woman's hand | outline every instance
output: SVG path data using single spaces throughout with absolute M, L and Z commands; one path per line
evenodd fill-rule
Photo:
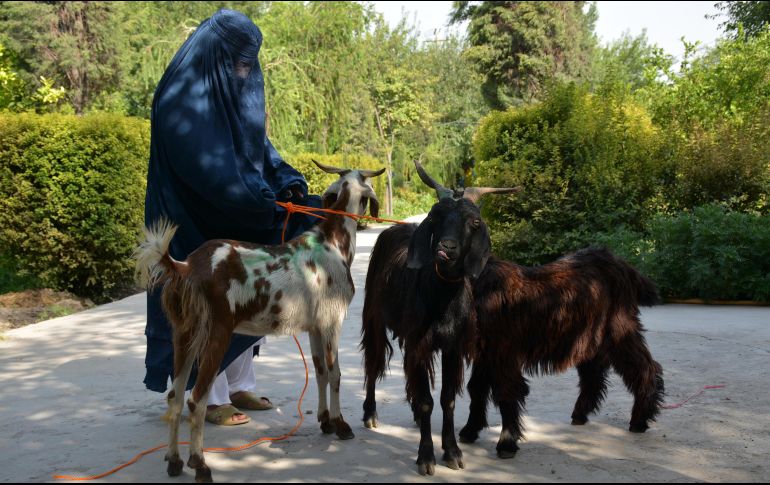
M 290 200 L 301 200 L 305 197 L 301 185 L 294 185 L 287 188 L 282 195 L 282 198 L 287 201 Z

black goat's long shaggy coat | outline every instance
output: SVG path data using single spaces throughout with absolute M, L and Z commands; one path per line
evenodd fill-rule
M 404 361 L 405 373 L 411 372 L 410 366 L 430 362 L 428 370 L 432 385 L 435 378 L 434 357 L 439 349 L 453 348 L 462 358 L 464 363 L 469 363 L 476 345 L 475 311 L 470 284 L 466 279 L 462 284 L 448 284 L 437 279 L 432 268 L 421 270 L 407 270 L 407 256 L 410 239 L 418 227 L 415 223 L 390 227 L 380 235 L 371 255 L 366 281 L 366 295 L 377 292 L 377 298 L 366 298 L 362 316 L 361 347 L 364 351 L 365 383 L 383 378 L 393 354 L 391 339 L 397 340 L 400 348 L 414 349 L 417 355 Z M 456 388 L 463 389 L 463 366 L 459 366 L 452 375 Z M 408 402 L 413 402 L 416 390 L 407 385 L 406 394 Z
M 486 340 L 479 341 L 481 346 L 501 357 L 506 356 L 505 364 L 518 363 L 529 373 L 560 373 L 600 354 L 617 353 L 628 338 L 644 345 L 638 307 L 659 304 L 659 297 L 655 285 L 632 267 L 606 250 L 592 248 L 579 251 L 547 265 L 527 267 L 491 257 L 484 272 L 473 286 L 481 324 L 487 336 L 500 335 L 500 339 L 487 339 L 494 344 L 485 346 Z
M 523 374 L 549 374 L 562 372 L 576 366 L 580 377 L 580 393 L 572 415 L 573 424 L 585 424 L 588 415 L 597 410 L 606 394 L 607 374 L 610 365 L 618 372 L 635 399 L 631 420 L 630 431 L 643 432 L 658 413 L 663 399 L 662 367 L 652 358 L 643 335 L 644 330 L 639 318 L 639 305 L 649 306 L 659 303 L 658 291 L 653 283 L 626 262 L 604 249 L 587 248 L 542 266 L 526 267 L 492 257 L 473 287 L 480 335 L 473 371 L 468 387 L 472 402 L 468 423 L 459 434 L 464 442 L 474 442 L 480 430 L 486 426 L 486 404 L 490 395 L 503 416 L 503 432 L 497 447 L 499 456 L 512 457 L 518 448 L 515 443 L 521 436 L 520 414 L 529 389 Z

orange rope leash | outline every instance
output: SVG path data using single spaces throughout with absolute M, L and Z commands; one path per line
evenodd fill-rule
M 682 407 L 692 399 L 703 394 L 706 390 L 717 389 L 722 389 L 726 387 L 726 385 L 709 385 L 703 387 L 700 391 L 692 395 L 683 401 L 679 403 L 667 405 L 662 405 L 661 408 L 664 409 L 677 409 Z
M 299 419 L 296 425 L 287 433 L 278 437 L 262 437 L 256 440 L 238 447 L 220 447 L 204 448 L 203 452 L 220 452 L 241 451 L 252 447 L 263 442 L 273 442 L 285 440 L 294 434 L 304 422 L 304 415 L 301 409 L 301 405 L 308 385 L 309 373 L 304 353 L 298 340 L 295 335 L 294 338 L 300 352 L 305 369 L 305 383 L 297 405 Z M 282 241 L 285 241 L 285 234 L 289 219 L 293 213 L 300 213 L 320 218 L 325 220 L 326 218 L 314 212 L 318 212 L 342 215 L 356 219 L 370 219 L 379 222 L 387 222 L 404 224 L 404 222 L 361 215 L 330 209 L 324 209 L 281 202 L 276 202 L 276 204 L 287 209 L 287 217 L 284 223 L 282 233 Z M 137 462 L 143 457 L 167 447 L 167 443 L 147 450 L 143 451 L 127 462 L 106 472 L 94 476 L 80 477 L 61 475 L 54 475 L 53 478 L 57 480 L 84 481 L 96 480 L 110 475 Z M 179 445 L 189 445 L 189 442 L 180 442 Z
M 302 424 L 304 420 L 304 415 L 301 409 L 301 405 L 308 385 L 309 377 L 309 372 L 304 353 L 296 336 L 294 338 L 301 355 L 305 369 L 305 383 L 297 405 L 297 409 L 299 414 L 299 420 L 295 426 L 287 433 L 278 437 L 263 437 L 239 447 L 225 448 L 221 447 L 205 448 L 203 452 L 216 452 L 241 451 L 252 447 L 260 443 L 268 441 L 272 442 L 285 440 L 294 434 Z M 137 462 L 143 457 L 154 452 L 167 447 L 167 444 L 163 444 L 142 452 L 129 461 L 113 469 L 98 475 L 84 477 L 80 477 L 61 475 L 54 475 L 53 478 L 57 480 L 86 481 L 99 479 L 110 475 Z M 180 442 L 179 445 L 189 445 L 189 442 Z
M 406 224 L 406 222 L 402 221 L 381 218 L 365 215 L 360 215 L 343 211 L 331 209 L 318 208 L 294 204 L 290 202 L 282 202 L 276 201 L 276 205 L 287 209 L 287 218 L 284 224 L 284 235 L 282 235 L 282 241 L 285 237 L 285 228 L 292 213 L 301 213 L 324 219 L 326 219 L 322 216 L 315 213 L 317 212 L 341 215 L 349 217 L 356 220 L 361 219 L 365 219 L 372 220 L 376 222 L 385 222 L 397 224 Z

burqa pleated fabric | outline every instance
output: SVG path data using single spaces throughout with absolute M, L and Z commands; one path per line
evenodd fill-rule
M 180 226 L 170 245 L 170 253 L 176 260 L 182 260 L 206 240 L 224 238 L 267 244 L 279 244 L 286 211 L 275 204 L 276 199 L 320 207 L 320 197 L 307 195 L 307 184 L 300 173 L 284 162 L 266 136 L 264 81 L 258 58 L 262 37 L 260 30 L 246 15 L 230 10 L 221 10 L 202 23 L 177 52 L 161 79 L 154 94 L 151 117 L 151 149 L 146 192 L 145 223 L 149 226 L 163 216 Z M 152 391 L 164 392 L 173 373 L 173 353 L 171 329 L 160 304 L 160 290 L 148 293 L 146 334 L 147 344 L 145 385 Z M 235 335 L 220 370 L 258 341 L 259 337 Z M 314 217 L 293 214 L 287 229 L 287 239 L 296 236 L 316 223 Z M 188 384 L 188 390 L 194 381 L 195 372 Z

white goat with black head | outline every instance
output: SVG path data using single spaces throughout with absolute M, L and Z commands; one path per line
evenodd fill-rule
M 357 221 L 344 215 L 326 215 L 326 220 L 289 242 L 276 247 L 231 240 L 210 240 L 189 255 L 185 261 L 176 261 L 169 255 L 168 246 L 177 228 L 167 221 L 160 221 L 154 228 L 145 229 L 146 239 L 136 252 L 138 279 L 149 289 L 162 285 L 162 305 L 173 327 L 174 369 L 173 387 L 168 396 L 170 427 L 169 450 L 166 455 L 169 476 L 179 475 L 184 467 L 178 449 L 178 432 L 186 386 L 194 363 L 198 364 L 198 375 L 188 404 L 191 414 L 191 438 L 189 466 L 196 470 L 196 481 L 211 481 L 211 473 L 203 458 L 203 425 L 209 391 L 234 333 L 256 336 L 274 334 L 291 335 L 308 331 L 315 366 L 319 397 L 318 416 L 323 433 L 335 432 L 340 439 L 353 439 L 352 430 L 342 417 L 339 396 L 341 374 L 338 359 L 338 344 L 342 323 L 355 291 L 350 269 L 355 254 Z M 385 171 L 354 170 L 331 167 L 315 162 L 322 170 L 340 175 L 322 196 L 325 206 L 362 216 L 368 202 L 376 218 L 379 205 L 374 190 L 367 180 Z M 327 405 L 327 387 L 331 388 L 331 405 Z

